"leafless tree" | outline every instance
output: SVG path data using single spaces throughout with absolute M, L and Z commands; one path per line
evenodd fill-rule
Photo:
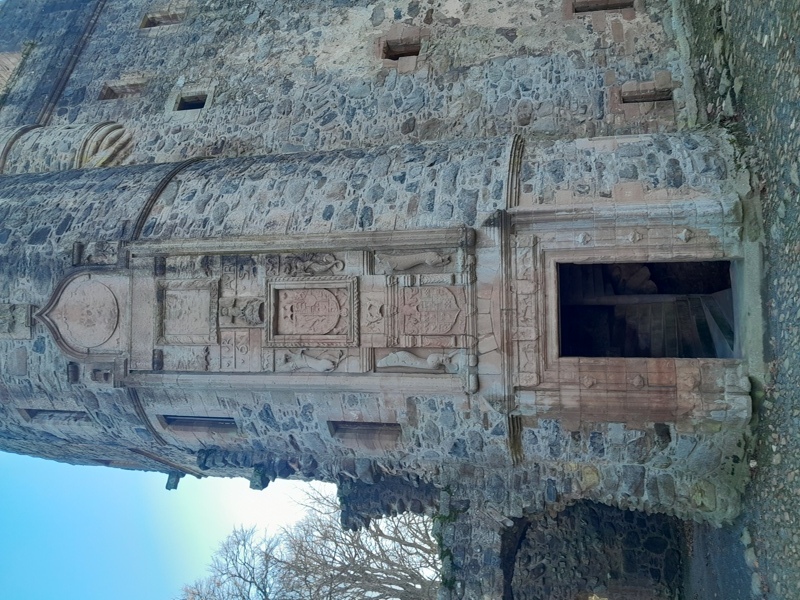
M 405 513 L 396 517 L 373 520 L 368 528 L 355 532 L 343 530 L 339 522 L 339 507 L 335 497 L 317 489 L 307 492 L 304 503 L 308 509 L 307 516 L 295 526 L 283 530 L 279 536 L 258 539 L 254 530 L 236 529 L 212 558 L 209 577 L 184 588 L 179 600 L 376 600 L 434 600 L 437 594 L 440 565 L 437 545 L 430 531 L 431 522 L 427 517 Z
M 338 520 L 339 506 L 335 498 L 314 490 L 308 493 L 305 504 L 309 509 L 308 516 L 294 527 L 283 532 L 283 542 L 287 556 L 284 575 L 287 586 L 302 600 L 361 600 L 365 598 L 384 600 L 427 600 L 436 599 L 440 566 L 437 543 L 431 534 L 430 518 L 406 512 L 396 517 L 373 520 L 368 527 L 355 532 L 343 530 Z
M 236 528 L 222 544 L 212 558 L 209 577 L 184 587 L 180 600 L 289 600 L 292 596 L 287 596 L 281 582 L 282 571 L 279 550 L 280 542 L 278 538 L 265 536 L 258 539 L 255 529 Z

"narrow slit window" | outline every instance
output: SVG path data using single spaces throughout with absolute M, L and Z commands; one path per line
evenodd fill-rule
M 632 103 L 658 102 L 665 101 L 672 101 L 672 89 L 668 88 L 662 89 L 638 90 L 623 91 L 621 95 L 623 104 Z
M 143 29 L 152 28 L 176 24 L 182 22 L 185 17 L 185 13 L 160 12 L 156 13 L 150 13 L 145 16 L 140 26 Z
M 161 415 L 159 419 L 165 427 L 177 431 L 204 432 L 216 432 L 220 433 L 231 432 L 235 432 L 237 428 L 235 420 L 230 417 L 217 417 L 186 415 Z
M 575 13 L 581 13 L 605 10 L 620 10 L 634 7 L 634 0 L 574 0 L 573 9 Z
M 404 57 L 419 56 L 421 49 L 421 43 L 418 41 L 404 40 L 386 40 L 383 45 L 382 52 L 382 58 L 396 61 Z
M 397 423 L 367 422 L 337 421 L 328 421 L 329 430 L 333 438 L 340 440 L 347 447 L 374 450 L 393 449 L 398 445 L 401 434 L 401 426 Z
M 175 109 L 176 111 L 199 110 L 205 107 L 207 99 L 207 94 L 203 93 L 199 93 L 195 94 L 191 94 L 179 97 Z
M 136 97 L 141 95 L 144 88 L 144 82 L 133 82 L 131 83 L 123 83 L 105 84 L 99 96 L 99 100 L 111 100 L 116 99 Z

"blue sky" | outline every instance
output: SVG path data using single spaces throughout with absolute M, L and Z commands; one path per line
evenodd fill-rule
M 204 576 L 211 554 L 236 525 L 255 526 L 275 531 L 283 524 L 291 524 L 303 516 L 302 508 L 293 500 L 300 497 L 304 483 L 277 481 L 261 492 L 250 490 L 247 480 L 183 477 L 177 490 L 166 491 L 166 475 L 97 467 L 74 466 L 0 452 L 0 599 L 12 600 L 173 600 L 183 585 Z

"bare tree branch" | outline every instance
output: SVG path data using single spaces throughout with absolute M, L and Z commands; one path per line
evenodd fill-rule
M 308 511 L 307 516 L 293 527 L 283 530 L 279 536 L 258 539 L 254 530 L 235 529 L 212 558 L 209 577 L 184 588 L 182 595 L 176 600 L 360 600 L 367 598 L 378 600 L 431 600 L 436 599 L 440 566 L 437 545 L 430 532 L 431 521 L 427 517 L 406 513 L 393 518 L 373 520 L 368 528 L 355 532 L 342 530 L 339 521 L 339 505 L 335 496 L 311 487 L 302 502 Z

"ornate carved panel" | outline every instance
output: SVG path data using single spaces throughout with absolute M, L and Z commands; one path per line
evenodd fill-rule
M 571 207 L 535 207 L 513 213 L 511 222 L 516 232 L 511 241 L 508 284 L 504 289 L 503 310 L 510 310 L 510 369 L 506 370 L 518 404 L 508 409 L 523 414 L 558 416 L 567 428 L 577 428 L 582 420 L 599 419 L 624 422 L 634 426 L 656 421 L 688 422 L 708 411 L 707 406 L 676 384 L 688 372 L 699 381 L 697 361 L 672 358 L 562 357 L 559 344 L 559 265 L 640 262 L 680 262 L 738 257 L 741 250 L 738 240 L 729 241 L 726 230 L 738 224 L 735 198 L 716 200 L 672 200 L 668 203 L 658 201 L 630 204 L 601 202 Z M 710 359 L 701 361 L 708 368 L 709 380 L 736 381 L 725 389 L 726 393 L 742 387 L 735 375 L 741 361 Z
M 125 344 L 127 320 L 127 278 L 118 274 L 89 272 L 76 274 L 60 283 L 47 305 L 36 315 L 50 330 L 59 346 L 70 356 L 83 361 L 88 354 L 100 356 L 118 355 Z M 120 328 L 120 322 L 126 326 Z
M 318 277 L 296 278 L 284 277 L 271 279 L 267 283 L 267 308 L 268 314 L 265 345 L 272 347 L 307 347 L 354 346 L 358 344 L 358 323 L 359 305 L 357 277 Z

